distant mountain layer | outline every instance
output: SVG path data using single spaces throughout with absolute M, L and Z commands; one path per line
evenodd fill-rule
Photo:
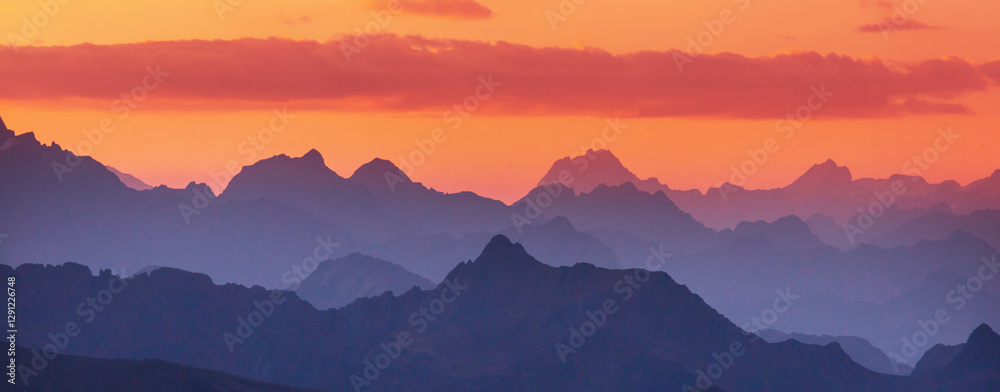
M 887 353 L 901 354 L 901 337 L 912 337 L 920 328 L 918 322 L 933 320 L 939 310 L 947 311 L 948 328 L 940 328 L 924 344 L 910 349 L 918 355 L 936 343 L 955 344 L 964 340 L 967 333 L 981 323 L 1000 325 L 1000 314 L 993 309 L 1000 308 L 1000 286 L 992 276 L 1000 275 L 1000 264 L 994 250 L 983 241 L 965 233 L 957 233 L 946 240 L 921 242 L 911 247 L 884 249 L 868 245 L 846 253 L 830 248 L 780 252 L 769 242 L 751 239 L 688 256 L 680 255 L 671 258 L 661 268 L 698 293 L 712 306 L 739 323 L 760 317 L 762 310 L 770 308 L 775 298 L 775 290 L 788 290 L 798 298 L 788 311 L 771 321 L 770 328 L 816 335 L 860 336 Z M 918 358 L 911 355 L 906 363 L 912 367 Z
M 413 271 L 437 281 L 441 280 L 460 262 L 474 259 L 496 233 L 474 233 L 465 235 L 458 238 L 443 233 L 429 236 L 416 236 L 409 234 L 400 234 L 380 244 L 363 247 L 362 252 L 396 262 Z M 576 230 L 567 218 L 556 217 L 544 223 L 527 225 L 518 229 L 510 228 L 499 233 L 523 244 L 526 249 L 547 265 L 556 266 L 570 266 L 580 263 L 586 263 L 605 268 L 621 268 L 622 264 L 612 249 L 605 245 L 593 235 Z
M 118 177 L 124 184 L 130 188 L 137 190 L 148 190 L 154 188 L 141 180 L 130 174 L 124 173 L 110 166 L 106 166 L 106 168 Z
M 737 169 L 716 186 L 703 193 L 696 190 L 675 190 L 653 178 L 642 180 L 630 171 L 609 150 L 588 151 L 579 157 L 568 157 L 557 160 L 540 180 L 539 185 L 561 183 L 579 193 L 587 193 L 602 185 L 615 186 L 630 183 L 649 193 L 663 192 L 683 210 L 705 225 L 716 229 L 735 228 L 741 221 L 772 221 L 792 214 L 806 219 L 818 214 L 830 217 L 842 225 L 857 214 L 859 209 L 867 210 L 875 203 L 881 204 L 873 214 L 879 214 L 878 208 L 925 209 L 942 203 L 958 214 L 965 214 L 984 209 L 1000 209 L 1000 170 L 995 171 L 992 175 L 963 187 L 953 181 L 932 184 L 913 173 L 905 173 L 884 179 L 854 179 L 849 169 L 829 160 L 811 167 L 799 178 L 785 187 L 766 190 L 750 190 L 740 187 L 747 177 Z
M 286 277 L 294 285 L 298 284 L 295 293 L 318 309 L 326 309 L 342 307 L 359 298 L 374 297 L 389 291 L 398 296 L 415 287 L 426 290 L 432 289 L 436 284 L 399 266 L 387 261 L 356 253 L 340 258 L 321 262 L 315 270 L 299 283 L 300 277 L 293 274 Z
M 895 364 L 885 353 L 871 345 L 867 340 L 858 337 L 846 336 L 811 335 L 796 333 L 785 333 L 772 329 L 768 329 L 757 332 L 760 337 L 772 343 L 777 343 L 789 340 L 795 340 L 802 343 L 825 346 L 836 341 L 854 361 L 871 370 L 884 374 L 909 375 L 913 369 L 905 364 Z
M 156 359 L 297 387 L 336 391 L 354 390 L 353 383 L 369 390 L 520 390 L 639 391 L 682 390 L 685 385 L 717 386 L 727 391 L 918 391 L 911 379 L 874 373 L 853 362 L 839 345 L 815 346 L 792 341 L 774 344 L 754 339 L 665 274 L 633 270 L 606 270 L 584 264 L 558 268 L 545 266 L 501 235 L 491 240 L 477 260 L 459 265 L 432 291 L 411 290 L 398 297 L 387 295 L 359 300 L 337 310 L 317 311 L 292 293 L 212 283 L 207 277 L 164 267 L 122 282 L 105 270 L 96 277 L 80 265 L 0 267 L 6 275 L 13 273 L 25 290 L 19 294 L 25 323 L 18 341 L 33 348 L 49 343 L 48 331 L 60 331 L 68 320 L 76 320 L 85 330 L 66 348 L 67 354 L 109 358 Z M 110 288 L 119 291 L 98 310 L 85 299 Z M 954 378 L 938 376 L 933 387 L 968 381 L 958 372 Z

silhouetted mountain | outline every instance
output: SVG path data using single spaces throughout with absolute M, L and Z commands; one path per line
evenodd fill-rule
M 942 369 L 953 361 L 963 349 L 965 343 L 953 345 L 936 344 L 929 350 L 925 352 L 910 374 L 915 377 L 921 377 L 930 376 L 941 371 Z
M 1000 251 L 1000 210 L 991 209 L 975 211 L 967 215 L 955 215 L 948 211 L 930 211 L 926 214 L 915 217 L 885 233 L 873 238 L 867 242 L 886 247 L 911 245 L 923 240 L 940 240 L 950 236 L 957 231 L 965 232 L 982 239 L 995 249 Z
M 870 370 L 885 374 L 904 375 L 909 375 L 913 369 L 903 364 L 892 365 L 892 361 L 885 353 L 875 347 L 868 341 L 862 338 L 851 336 L 811 335 L 796 333 L 786 333 L 771 329 L 764 329 L 756 334 L 770 343 L 777 343 L 793 339 L 802 343 L 824 346 L 836 342 L 854 361 Z
M 1000 313 L 990 309 L 1000 308 L 1000 285 L 986 280 L 972 299 L 965 299 L 955 291 L 959 284 L 964 286 L 982 271 L 991 272 L 995 261 L 994 251 L 985 242 L 967 234 L 958 233 L 942 241 L 923 241 L 911 247 L 887 249 L 866 245 L 850 252 L 841 252 L 831 248 L 815 248 L 810 250 L 778 252 L 769 241 L 748 239 L 690 256 L 680 255 L 672 257 L 662 268 L 704 298 L 712 306 L 730 318 L 741 323 L 757 317 L 774 302 L 775 289 L 787 289 L 800 298 L 794 306 L 771 324 L 771 328 L 817 335 L 854 336 L 865 338 L 884 351 L 901 355 L 901 337 L 911 336 L 919 330 L 918 321 L 934 320 L 937 309 L 949 311 L 948 328 L 943 328 L 924 345 L 908 350 L 918 355 L 936 343 L 954 344 L 960 342 L 972 328 L 984 322 L 1000 324 Z M 910 355 L 907 364 L 913 366 L 919 357 Z
M 433 391 L 451 389 L 470 391 L 503 390 L 650 391 L 681 390 L 683 386 L 713 384 L 729 391 L 911 391 L 915 385 L 907 378 L 880 375 L 855 364 L 837 343 L 820 347 L 791 341 L 772 345 L 742 331 L 664 273 L 635 270 L 606 270 L 584 264 L 558 268 L 542 265 L 505 237 L 496 236 L 475 261 L 459 264 L 436 289 L 362 299 L 336 310 L 318 311 L 293 294 L 234 285 L 217 286 L 204 276 L 164 267 L 122 282 L 106 271 L 94 277 L 86 267 L 70 264 L 59 267 L 21 265 L 15 270 L 0 265 L 0 272 L 16 275 L 23 290 L 19 295 L 24 323 L 19 341 L 33 348 L 49 343 L 48 331 L 60 331 L 68 320 L 81 320 L 76 303 L 121 283 L 124 287 L 97 311 L 85 304 L 92 322 L 81 321 L 84 330 L 65 349 L 69 354 L 108 358 L 157 359 L 286 385 L 335 391 L 354 390 L 353 383 L 369 390 Z
M 580 231 L 610 230 L 623 232 L 634 237 L 664 245 L 668 251 L 686 253 L 706 249 L 725 242 L 713 231 L 705 227 L 679 208 L 662 192 L 651 194 L 638 189 L 631 182 L 618 186 L 601 185 L 590 192 L 577 195 L 561 184 L 552 184 L 534 189 L 526 196 L 512 205 L 516 220 L 521 224 L 562 216 L 568 218 Z
M 319 263 L 318 268 L 298 284 L 295 293 L 318 309 L 325 309 L 341 307 L 359 298 L 378 296 L 388 291 L 399 296 L 415 286 L 428 291 L 434 287 L 434 283 L 399 266 L 390 262 L 356 253 L 344 257 Z M 301 278 L 293 274 L 285 278 L 295 286 Z
M 375 159 L 356 170 L 350 180 L 363 186 L 370 190 L 389 218 L 386 224 L 389 226 L 377 240 L 385 240 L 396 234 L 405 233 L 417 235 L 430 235 L 445 233 L 455 236 L 483 232 L 497 232 L 511 225 L 510 210 L 504 203 L 469 192 L 449 194 L 426 188 L 422 183 L 413 182 L 389 161 Z M 374 243 L 379 241 L 368 241 Z
M 349 178 L 350 181 L 357 183 L 375 192 L 392 192 L 398 189 L 408 188 L 412 191 L 419 191 L 421 186 L 415 183 L 401 170 L 388 160 L 376 158 L 358 168 Z
M 293 158 L 283 155 L 262 160 L 248 167 L 235 176 L 220 198 L 224 200 L 246 200 L 265 199 L 289 205 L 350 230 L 353 237 L 367 243 L 378 243 L 401 233 L 424 235 L 443 233 L 458 235 L 486 231 L 497 231 L 511 224 L 506 205 L 499 201 L 481 197 L 470 192 L 451 194 L 442 193 L 413 182 L 388 161 L 377 159 L 360 167 L 350 179 L 343 178 L 326 166 L 322 157 L 317 151 L 312 150 L 301 158 Z
M 731 235 L 737 237 L 760 237 L 768 239 L 778 251 L 790 250 L 801 250 L 826 246 L 823 242 L 811 232 L 809 226 L 799 218 L 793 215 L 781 218 L 773 222 L 758 221 L 754 222 L 742 222 L 733 230 L 725 230 L 719 233 L 724 236 Z
M 858 209 L 867 210 L 876 202 L 882 205 L 874 210 L 877 215 L 880 208 L 894 207 L 901 210 L 927 209 L 943 203 L 957 214 L 966 214 L 986 208 L 1000 209 L 1000 169 L 991 176 L 963 187 L 953 181 L 932 184 L 917 176 L 895 175 L 885 179 L 854 179 L 849 169 L 830 160 L 812 166 L 804 174 L 787 186 L 774 189 L 748 190 L 731 182 L 743 183 L 746 176 L 738 172 L 704 193 L 696 190 L 674 190 L 654 178 L 641 180 L 632 173 L 609 151 L 601 150 L 596 152 L 590 151 L 583 156 L 563 158 L 555 162 L 543 178 L 539 185 L 566 182 L 559 177 L 573 179 L 566 185 L 583 194 L 602 184 L 615 187 L 629 182 L 647 193 L 664 192 L 678 206 L 704 225 L 717 229 L 733 228 L 741 222 L 773 221 L 792 214 L 804 219 L 818 214 L 829 216 L 840 226 L 859 213 Z M 839 241 L 825 241 L 829 244 L 844 249 Z
M 33 392 L 93 391 L 110 392 L 174 392 L 179 391 L 196 392 L 244 391 L 267 392 L 306 392 L 306 390 L 253 381 L 219 372 L 186 367 L 158 360 L 135 361 L 119 359 L 97 359 L 66 355 L 61 355 L 50 360 L 44 358 L 39 351 L 17 348 L 17 357 L 30 367 L 30 361 L 46 362 L 44 369 L 36 375 L 27 377 L 28 385 L 23 385 L 24 378 L 18 378 L 15 390 Z
M 839 193 L 844 187 L 850 186 L 853 178 L 851 172 L 847 167 L 839 166 L 832 160 L 828 160 L 822 163 L 814 165 L 801 176 L 783 189 L 790 193 L 794 198 L 799 200 L 821 198 L 827 195 Z
M 117 176 L 120 181 L 124 184 L 130 188 L 142 191 L 147 190 L 154 188 L 141 180 L 130 174 L 124 173 L 110 166 L 106 166 L 107 169 Z
M 894 206 L 887 208 L 877 217 L 870 215 L 867 211 L 856 214 L 846 221 L 852 226 L 840 225 L 840 235 L 847 239 L 850 244 L 850 248 L 854 248 L 863 243 L 876 243 L 879 238 L 892 231 L 914 220 L 931 215 L 940 214 L 951 215 L 951 210 L 946 203 L 940 203 L 935 205 L 924 208 L 901 209 Z M 946 235 L 933 238 L 921 238 L 919 239 L 940 240 L 946 238 L 951 232 Z M 918 240 L 913 241 L 907 245 L 915 244 Z
M 853 242 L 848 238 L 847 233 L 842 225 L 837 224 L 833 218 L 820 214 L 814 214 L 805 220 L 811 232 L 825 244 L 835 247 L 841 250 L 848 250 L 856 248 L 858 244 Z
M 439 282 L 457 265 L 463 261 L 474 259 L 496 233 L 473 233 L 457 238 L 447 234 L 416 236 L 409 234 L 400 234 L 381 244 L 364 247 L 361 251 L 386 259 L 393 260 L 408 269 Z M 621 264 L 613 251 L 594 236 L 577 231 L 565 217 L 556 217 L 544 223 L 524 226 L 520 230 L 509 228 L 499 233 L 521 243 L 542 262 L 551 266 L 570 266 L 580 263 L 586 263 L 605 268 L 620 268 Z
M 953 360 L 942 368 L 929 368 L 927 374 L 919 378 L 922 382 L 933 385 L 940 386 L 941 390 L 990 391 L 1000 390 L 1000 356 L 1000 336 L 987 325 L 983 324 L 974 330 Z
M 55 145 L 41 145 L 30 132 L 16 136 L 10 131 L 0 131 L 0 225 L 0 233 L 9 234 L 4 243 L 3 263 L 62 263 L 71 261 L 98 268 L 112 268 L 119 271 L 136 271 L 148 265 L 160 265 L 207 273 L 219 281 L 282 287 L 281 278 L 286 271 L 314 254 L 318 246 L 335 258 L 351 246 L 347 234 L 335 225 L 313 217 L 292 207 L 265 200 L 223 202 L 217 199 L 206 185 L 192 183 L 185 189 L 156 188 L 145 191 L 130 189 L 102 164 L 88 157 L 77 157 Z
M 561 184 L 572 189 L 577 193 L 589 193 L 600 185 L 615 186 L 630 183 L 643 190 L 652 193 L 661 190 L 668 190 L 654 178 L 641 180 L 623 165 L 617 157 L 607 150 L 587 150 L 583 156 L 562 158 L 556 161 L 538 183 L 538 187 L 551 184 Z
M 942 241 L 923 241 L 911 247 L 885 249 L 866 245 L 849 252 L 840 252 L 831 248 L 817 248 L 801 251 L 779 252 L 768 242 L 746 240 L 687 256 L 677 256 L 664 269 L 695 288 L 707 298 L 716 299 L 731 298 L 732 290 L 740 290 L 742 299 L 754 298 L 767 299 L 774 287 L 798 287 L 801 293 L 833 296 L 849 301 L 864 301 L 883 302 L 919 287 L 928 275 L 942 271 L 949 271 L 960 276 L 975 276 L 985 264 L 989 265 L 994 252 L 985 242 L 966 233 L 958 232 Z M 992 287 L 984 285 L 985 291 L 994 292 Z M 719 295 L 714 295 L 721 289 L 727 290 Z
M 258 161 L 252 165 L 244 167 L 230 182 L 219 198 L 224 201 L 251 201 L 263 199 L 291 206 L 325 220 L 351 228 L 353 233 L 365 233 L 382 230 L 377 223 L 384 218 L 383 212 L 370 191 L 363 187 L 340 176 L 325 165 L 325 160 L 317 150 L 311 150 L 301 157 L 295 158 L 283 154 Z

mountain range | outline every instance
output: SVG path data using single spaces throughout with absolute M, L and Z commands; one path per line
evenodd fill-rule
M 23 284 L 23 350 L 43 348 L 66 323 L 76 320 L 86 330 L 61 353 L 64 367 L 120 369 L 123 380 L 145 371 L 187 379 L 194 390 L 213 383 L 252 390 L 289 387 L 322 390 L 355 390 L 358 384 L 374 390 L 504 389 L 681 390 L 687 385 L 727 391 L 771 390 L 856 391 L 964 390 L 995 385 L 997 376 L 968 358 L 989 362 L 995 353 L 990 325 L 1000 325 L 1000 286 L 992 281 L 1000 239 L 999 174 L 962 187 L 952 181 L 933 185 L 913 175 L 859 180 L 831 160 L 815 166 L 786 188 L 727 192 L 673 191 L 655 179 L 640 180 L 608 150 L 558 160 L 534 189 L 510 205 L 469 192 L 447 194 L 413 181 L 389 161 L 374 159 L 346 178 L 332 171 L 316 149 L 297 157 L 278 155 L 244 167 L 218 196 L 205 184 L 192 183 L 183 189 L 153 187 L 88 157 L 78 157 L 55 144 L 43 145 L 31 133 L 15 134 L 0 123 L 0 246 L 0 269 Z M 867 219 L 863 210 L 901 180 L 908 187 L 858 234 L 844 228 Z M 789 306 L 766 325 L 793 333 L 759 339 L 749 333 L 776 304 L 776 291 Z M 949 320 L 911 351 L 904 342 L 943 309 Z M 129 288 L 98 310 L 90 302 L 117 279 Z M 728 348 L 735 361 L 717 377 L 707 375 L 716 367 Z M 391 342 L 405 331 L 412 340 L 397 356 Z M 381 354 L 393 355 L 389 370 L 369 366 Z M 581 326 L 589 320 L 597 331 L 584 337 Z M 751 361 L 731 351 L 737 342 Z M 609 299 L 621 312 L 604 309 Z M 607 321 L 592 318 L 603 309 Z
M 933 184 L 918 176 L 898 174 L 885 179 L 854 178 L 849 169 L 830 160 L 812 166 L 800 177 L 783 188 L 751 190 L 726 182 L 702 192 L 697 190 L 675 190 L 653 178 L 642 180 L 626 168 L 617 157 L 607 150 L 588 150 L 584 155 L 559 159 L 540 180 L 539 185 L 559 183 L 561 173 L 570 173 L 572 180 L 570 186 L 576 193 L 587 193 L 601 185 L 618 185 L 630 183 L 643 190 L 652 193 L 662 191 L 683 210 L 705 225 L 715 229 L 733 228 L 743 221 L 774 221 L 785 216 L 796 215 L 805 220 L 817 214 L 833 218 L 835 222 L 842 225 L 858 214 L 858 209 L 868 210 L 872 203 L 884 201 L 883 208 L 896 207 L 900 209 L 927 209 L 943 203 L 956 213 L 964 215 L 980 210 L 1000 208 L 1000 168 L 990 176 L 963 186 L 951 181 Z
M 105 270 L 95 275 L 81 265 L 48 266 L 26 265 L 4 271 L 29 289 L 20 293 L 25 323 L 19 341 L 33 348 L 59 341 L 66 323 L 79 321 L 81 330 L 59 354 L 99 358 L 165 361 L 293 387 L 335 391 L 356 389 L 351 385 L 363 385 L 364 390 L 438 390 L 451 387 L 473 391 L 498 389 L 573 390 L 677 390 L 703 383 L 729 391 L 772 390 L 851 391 L 911 391 L 962 385 L 994 385 L 999 375 L 983 369 L 1000 359 L 996 334 L 985 325 L 977 328 L 955 360 L 919 379 L 877 374 L 853 362 L 837 342 L 822 346 L 790 341 L 770 344 L 740 329 L 666 274 L 641 270 L 607 270 L 583 264 L 557 268 L 541 264 L 504 236 L 494 237 L 475 261 L 459 264 L 436 289 L 360 299 L 341 309 L 317 310 L 292 293 L 212 283 L 207 276 L 166 268 L 123 279 Z M 100 309 L 75 303 L 113 286 L 114 281 L 123 285 Z

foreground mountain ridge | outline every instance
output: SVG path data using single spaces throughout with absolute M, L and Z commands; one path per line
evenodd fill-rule
M 266 312 L 266 301 L 277 302 L 278 292 L 232 285 L 216 286 L 206 277 L 164 267 L 131 279 L 123 292 L 73 342 L 68 354 L 103 358 L 157 359 L 295 387 L 335 391 L 351 389 L 352 375 L 363 375 L 367 361 L 382 352 L 381 344 L 398 340 L 401 333 L 407 333 L 402 353 L 365 390 L 439 390 L 445 386 L 475 391 L 525 386 L 533 390 L 595 390 L 673 390 L 697 383 L 699 375 L 718 361 L 713 357 L 740 344 L 731 366 L 718 379 L 702 380 L 730 391 L 768 390 L 871 391 L 910 390 L 908 379 L 879 375 L 856 364 L 835 344 L 823 347 L 791 342 L 770 344 L 745 333 L 664 273 L 635 270 L 605 270 L 584 264 L 558 268 L 542 265 L 505 237 L 496 236 L 475 261 L 462 263 L 434 291 L 411 290 L 397 297 L 388 295 L 358 300 L 338 310 L 317 311 L 290 292 L 281 294 L 282 302 Z M 4 268 L 33 290 L 22 294 L 26 320 L 33 320 L 22 340 L 33 348 L 47 343 L 46 331 L 57 330 L 74 313 L 73 304 L 115 279 L 107 270 L 95 277 L 83 266 L 47 267 L 24 264 L 16 269 Z M 228 332 L 236 336 L 240 323 L 256 311 L 268 314 L 241 343 L 221 338 Z M 574 337 L 595 316 L 600 326 L 581 343 Z M 436 300 L 451 300 L 432 313 L 425 307 Z M 613 313 L 598 317 L 596 311 L 614 309 Z M 575 351 L 560 353 L 560 344 Z M 186 329 L 183 337 L 174 334 L 179 329 Z

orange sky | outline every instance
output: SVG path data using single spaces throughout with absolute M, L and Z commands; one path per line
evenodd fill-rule
M 785 0 L 642 1 L 624 2 L 585 0 L 573 10 L 557 1 L 427 0 L 401 2 L 399 13 L 389 13 L 387 2 L 291 0 L 277 3 L 246 0 L 219 15 L 212 1 L 140 2 L 117 0 L 53 3 L 46 12 L 38 2 L 3 2 L 0 30 L 14 46 L 0 49 L 0 73 L 22 76 L 0 84 L 0 113 L 9 127 L 73 149 L 85 138 L 81 131 L 95 128 L 107 117 L 116 126 L 89 155 L 151 183 L 179 187 L 192 180 L 206 183 L 232 159 L 244 164 L 276 154 L 301 155 L 312 147 L 321 151 L 332 169 L 345 176 L 375 156 L 399 162 L 436 128 L 447 129 L 447 137 L 411 176 L 444 192 L 470 190 L 509 202 L 525 194 L 555 159 L 576 153 L 600 136 L 607 118 L 620 117 L 629 127 L 608 147 L 640 177 L 654 176 L 674 188 L 706 188 L 728 179 L 731 165 L 741 163 L 768 138 L 779 136 L 775 123 L 807 101 L 811 87 L 824 84 L 838 93 L 789 139 L 780 138 L 781 148 L 749 181 L 748 188 L 786 185 L 811 165 L 830 158 L 850 167 L 857 178 L 895 174 L 908 158 L 932 146 L 938 127 L 950 127 L 963 136 L 922 175 L 933 181 L 955 179 L 964 184 L 1000 168 L 1000 134 L 997 130 L 1000 31 L 995 22 L 1000 2 L 979 0 L 889 2 L 876 0 L 809 2 Z M 456 128 L 444 112 L 475 91 L 478 77 L 492 74 L 503 84 Z M 273 108 L 285 108 L 297 117 L 252 159 L 240 152 L 240 144 L 271 122 Z M 112 101 L 142 83 L 147 67 L 159 64 L 170 74 L 123 118 Z M 356 30 L 374 22 L 372 11 L 392 15 L 377 37 L 345 61 L 342 51 Z M 680 73 L 674 64 L 675 55 L 690 50 L 688 38 L 708 37 L 708 24 L 723 29 Z M 879 22 L 898 29 L 886 34 L 860 31 Z M 238 38 L 280 39 L 249 42 Z

